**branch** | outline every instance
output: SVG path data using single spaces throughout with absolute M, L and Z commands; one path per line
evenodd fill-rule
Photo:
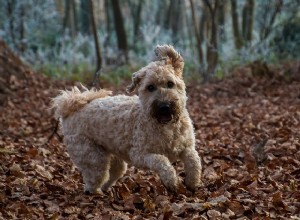
M 58 137 L 58 138 L 61 143 L 63 139 L 60 135 L 59 135 L 57 131 L 58 131 L 59 126 L 59 122 L 60 121 L 56 120 L 56 123 L 51 134 L 48 138 L 47 142 L 48 144 L 55 135 Z
M 211 14 L 212 16 L 214 14 L 214 10 L 210 2 L 208 1 L 210 0 L 203 0 L 204 2 L 207 6 L 208 7 Z M 217 1 L 218 3 L 218 0 Z
M 266 39 L 269 35 L 270 34 L 272 29 L 271 29 L 274 23 L 276 17 L 279 12 L 281 11 L 282 5 L 283 4 L 282 0 L 278 0 L 277 2 L 276 0 L 275 10 L 272 15 L 268 27 L 266 27 L 266 30 L 264 34 L 264 39 Z

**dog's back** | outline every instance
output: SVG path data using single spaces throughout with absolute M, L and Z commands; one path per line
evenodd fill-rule
M 102 89 L 97 91 L 98 90 L 93 89 L 89 90 L 86 88 L 82 86 L 82 87 L 84 91 L 82 92 L 75 86 L 70 91 L 64 90 L 61 91 L 60 95 L 52 99 L 52 108 L 55 109 L 55 115 L 56 119 L 58 119 L 62 118 L 62 119 L 66 118 L 73 113 L 77 111 L 87 104 L 93 100 L 98 98 L 102 98 L 108 96 L 112 94 L 112 93 L 113 92 Z
M 61 94 L 53 99 L 53 104 L 52 106 L 55 110 L 55 117 L 61 121 L 61 127 L 65 142 L 69 142 L 70 138 L 80 142 L 80 139 L 91 139 L 108 152 L 112 152 L 125 160 L 128 160 L 128 150 L 132 142 L 132 137 L 131 133 L 135 123 L 136 115 L 139 111 L 136 110 L 139 106 L 138 96 L 128 96 L 124 95 L 110 96 L 111 92 L 104 90 L 86 90 L 82 92 L 75 86 L 71 91 L 61 91 Z M 75 144 L 69 144 L 68 148 L 70 149 Z

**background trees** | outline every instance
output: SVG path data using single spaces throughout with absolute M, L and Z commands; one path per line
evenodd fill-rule
M 219 74 L 225 74 L 233 65 L 248 63 L 259 59 L 265 61 L 273 61 L 277 59 L 299 56 L 300 42 L 299 30 L 300 26 L 300 1 L 286 0 L 263 1 L 259 0 L 168 0 L 162 1 L 156 0 L 150 1 L 128 0 L 124 1 L 116 0 L 84 0 L 46 1 L 30 0 L 26 1 L 0 0 L 0 36 L 29 63 L 52 75 L 59 76 L 71 76 L 77 72 L 92 72 L 102 66 L 102 59 L 104 68 L 112 68 L 126 64 L 137 65 L 142 65 L 149 60 L 155 45 L 165 43 L 172 44 L 179 49 L 186 59 L 186 72 L 196 72 L 201 79 L 206 81 Z

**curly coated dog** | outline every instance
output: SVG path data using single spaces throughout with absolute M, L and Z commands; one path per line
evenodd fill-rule
M 128 162 L 138 168 L 154 170 L 160 177 L 162 182 L 167 189 L 174 192 L 178 189 L 178 178 L 175 170 L 171 163 L 180 159 L 183 163 L 186 176 L 184 181 L 187 188 L 194 191 L 199 186 L 201 177 L 201 161 L 195 149 L 195 137 L 192 122 L 186 108 L 187 99 L 184 82 L 182 76 L 184 61 L 181 55 L 168 45 L 155 47 L 157 59 L 133 74 L 131 83 L 126 90 L 131 93 L 137 90 L 138 96 L 129 96 L 123 95 L 111 96 L 111 91 L 101 90 L 86 90 L 81 92 L 75 87 L 70 91 L 62 91 L 60 95 L 53 99 L 53 106 L 56 118 L 60 118 L 62 131 L 69 155 L 82 174 L 85 185 L 85 191 L 90 193 L 106 191 L 125 173 Z

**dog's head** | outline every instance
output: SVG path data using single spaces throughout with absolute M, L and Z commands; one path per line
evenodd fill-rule
M 164 124 L 177 121 L 181 113 L 185 108 L 187 99 L 185 89 L 185 85 L 182 76 L 184 61 L 181 55 L 171 46 L 167 45 L 157 46 L 155 52 L 157 59 L 156 61 L 152 62 L 145 67 L 133 74 L 132 79 L 132 83 L 128 86 L 127 91 L 130 92 L 137 90 L 142 104 L 145 111 L 158 121 L 159 123 Z

